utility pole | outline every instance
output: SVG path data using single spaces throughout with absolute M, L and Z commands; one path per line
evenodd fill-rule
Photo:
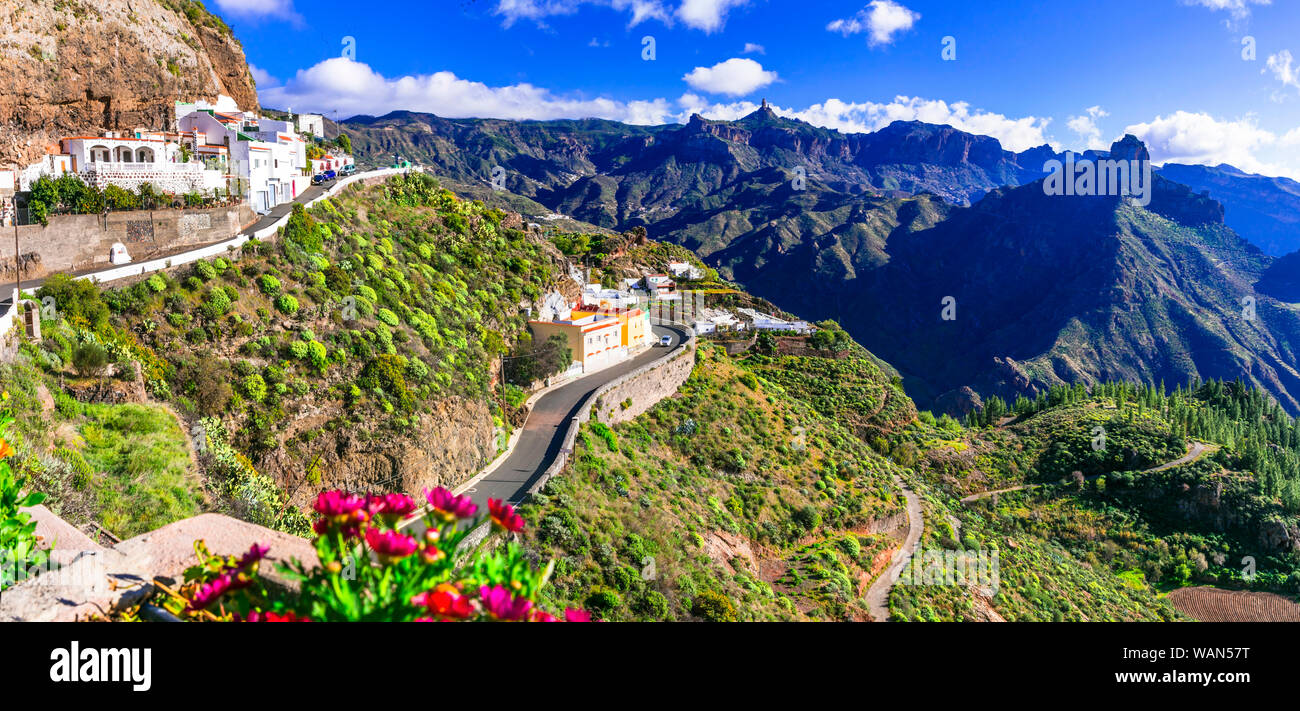
M 21 290 L 20 254 L 19 241 L 18 216 L 16 204 L 15 203 L 14 219 L 15 268 L 16 292 L 14 307 L 16 309 L 21 296 Z

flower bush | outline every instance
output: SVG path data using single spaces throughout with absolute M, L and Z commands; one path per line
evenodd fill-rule
M 339 491 L 322 492 L 313 506 L 319 517 L 313 525 L 319 565 L 309 567 L 296 559 L 277 568 L 283 576 L 298 583 L 298 593 L 282 594 L 262 580 L 258 572 L 270 549 L 256 544 L 240 556 L 212 554 L 201 540 L 194 544 L 199 563 L 186 571 L 181 589 L 171 592 L 165 606 L 184 619 L 214 621 L 559 621 L 586 621 L 590 617 L 583 610 L 569 609 L 558 616 L 538 606 L 537 599 L 553 568 L 535 569 L 515 543 L 485 554 L 485 539 L 472 551 L 464 551 L 466 539 L 485 519 L 475 517 L 478 507 L 471 500 L 440 487 L 425 493 L 427 506 L 416 520 L 417 502 L 404 494 L 362 495 Z M 525 523 L 509 504 L 490 499 L 490 524 L 497 532 L 521 532 Z

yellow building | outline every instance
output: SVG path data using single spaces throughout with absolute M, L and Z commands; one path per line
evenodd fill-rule
M 576 318 L 583 316 L 600 316 L 617 319 L 620 326 L 620 337 L 621 345 L 625 347 L 631 352 L 652 345 L 653 337 L 648 311 L 637 309 L 607 309 L 574 311 L 572 315 Z
M 557 334 L 563 336 L 566 340 L 574 361 L 582 364 L 584 372 L 597 370 L 624 359 L 628 350 L 623 341 L 624 324 L 616 317 L 606 314 L 575 312 L 566 320 L 542 321 L 530 321 L 529 326 L 535 342 L 542 343 Z

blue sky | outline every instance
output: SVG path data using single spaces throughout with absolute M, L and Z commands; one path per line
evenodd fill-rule
M 765 98 L 781 113 L 845 131 L 871 131 L 895 119 L 925 119 L 996 137 L 1013 151 L 1048 142 L 1059 148 L 1100 147 L 1129 131 L 1146 140 L 1157 160 L 1205 163 L 1229 162 L 1247 170 L 1300 177 L 1300 4 L 1289 0 L 1088 0 L 945 2 L 933 0 L 373 0 L 364 4 L 331 0 L 208 0 L 234 28 L 256 73 L 264 105 L 345 116 L 404 108 L 455 117 L 549 118 L 598 116 L 638 123 L 683 122 L 693 111 L 715 118 L 737 118 Z M 643 60 L 645 36 L 654 38 L 654 60 Z

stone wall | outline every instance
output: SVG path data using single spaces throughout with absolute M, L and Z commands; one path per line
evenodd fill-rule
M 48 226 L 24 225 L 18 228 L 19 249 L 23 256 L 22 279 L 38 279 L 57 272 L 76 272 L 110 268 L 109 252 L 112 245 L 119 242 L 125 245 L 133 260 L 137 262 L 162 253 L 229 240 L 256 217 L 246 205 L 201 209 L 172 209 L 113 212 L 102 215 L 60 215 L 50 217 Z M 7 257 L 0 258 L 0 278 L 12 279 L 13 257 L 10 252 Z
M 610 387 L 599 395 L 595 402 L 598 420 L 608 425 L 613 425 L 631 420 L 647 411 L 661 400 L 674 394 L 690 375 L 694 366 L 695 341 L 665 360 L 657 361 L 644 371 L 631 373 L 628 377 L 613 382 Z

